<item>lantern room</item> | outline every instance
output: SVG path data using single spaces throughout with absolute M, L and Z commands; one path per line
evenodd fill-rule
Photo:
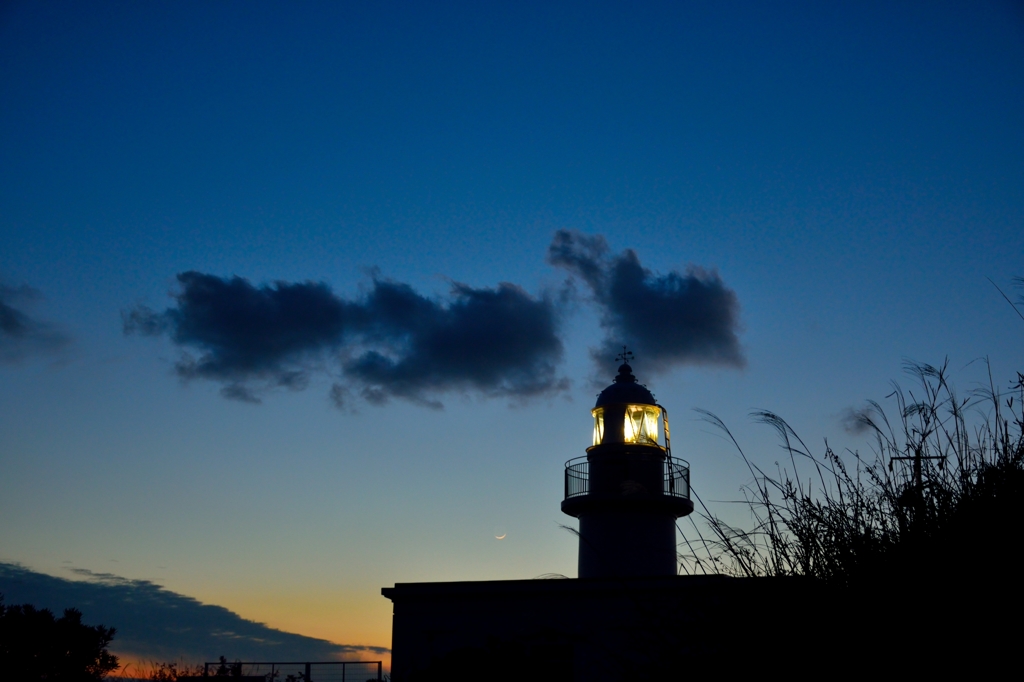
M 663 421 L 662 410 L 656 403 L 654 397 L 646 387 L 637 383 L 629 364 L 623 363 L 620 367 L 612 385 L 602 391 L 592 412 L 594 419 L 593 446 L 612 443 L 623 443 L 654 446 L 664 449 L 663 444 L 659 444 L 659 421 Z

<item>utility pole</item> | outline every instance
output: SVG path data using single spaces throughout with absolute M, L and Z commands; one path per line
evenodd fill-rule
M 913 455 L 905 456 L 894 456 L 890 457 L 889 466 L 889 471 L 893 472 L 893 461 L 913 461 L 913 493 L 914 497 L 913 501 L 915 518 L 919 519 L 923 514 L 923 462 L 926 460 L 940 460 L 940 469 L 943 465 L 941 462 L 945 460 L 945 456 L 935 455 L 924 455 L 922 451 L 922 447 L 919 445 L 915 447 Z

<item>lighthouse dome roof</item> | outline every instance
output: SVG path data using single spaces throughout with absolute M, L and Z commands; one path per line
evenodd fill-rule
M 619 372 L 613 383 L 599 394 L 595 407 L 601 407 L 607 405 L 624 403 L 657 405 L 654 396 L 646 387 L 637 382 L 629 364 L 623 363 L 619 368 Z

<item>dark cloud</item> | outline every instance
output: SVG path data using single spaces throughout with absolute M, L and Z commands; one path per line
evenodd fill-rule
M 873 430 L 874 424 L 871 408 L 856 408 L 848 407 L 839 415 L 839 420 L 840 424 L 845 431 L 852 435 L 860 435 Z
M 518 287 L 503 282 L 497 289 L 475 289 L 459 284 L 453 286 L 450 300 L 443 305 L 424 298 L 405 285 L 376 281 L 374 288 L 362 308 L 366 317 L 362 322 L 367 340 L 383 350 L 371 349 L 345 363 L 344 373 L 364 384 L 363 395 L 373 402 L 395 396 L 423 401 L 427 395 L 438 391 L 474 389 L 488 395 L 530 397 L 550 392 L 560 387 L 555 366 L 562 353 L 562 345 L 557 336 L 555 313 L 550 301 L 533 298 Z
M 117 630 L 111 649 L 118 654 L 149 660 L 168 661 L 182 659 L 189 661 L 213 661 L 219 656 L 252 660 L 327 660 L 361 654 L 372 656 L 384 654 L 389 650 L 384 647 L 340 644 L 277 630 L 243 618 L 223 607 L 204 604 L 190 597 L 172 592 L 150 581 L 126 579 L 109 573 L 95 573 L 82 569 L 72 569 L 82 580 L 68 580 L 32 571 L 19 565 L 0 563 L 0 590 L 7 604 L 29 603 L 61 614 L 64 608 L 77 607 L 83 614 L 83 621 L 91 625 L 101 624 Z
M 227 397 L 258 403 L 256 384 L 298 389 L 305 388 L 310 362 L 325 350 L 342 343 L 346 306 L 322 283 L 276 283 L 272 286 L 255 287 L 240 277 L 225 279 L 196 272 L 184 272 L 177 277 L 182 290 L 175 295 L 177 306 L 158 313 L 145 307 L 138 307 L 124 314 L 124 332 L 151 335 L 167 334 L 181 347 L 198 349 L 202 354 L 197 358 L 185 353 L 176 365 L 177 374 L 187 379 L 199 378 L 216 380 L 225 384 L 222 393 Z
M 601 345 L 592 352 L 604 367 L 627 344 L 649 370 L 662 370 L 677 365 L 687 364 L 741 367 L 746 363 L 737 336 L 739 324 L 739 304 L 735 292 L 728 288 L 716 272 L 689 265 L 685 272 L 672 271 L 665 275 L 656 275 L 642 266 L 635 252 L 627 249 L 619 255 L 611 255 L 603 237 L 586 235 L 573 231 L 559 230 L 548 250 L 548 262 L 566 269 L 586 282 L 601 310 L 606 336 Z
M 348 411 L 350 408 L 350 402 L 351 392 L 344 386 L 335 382 L 328 393 L 331 401 L 336 408 L 342 411 Z
M 126 334 L 168 335 L 184 352 L 175 369 L 183 379 L 202 378 L 222 382 L 225 397 L 258 403 L 261 392 L 274 386 L 302 390 L 314 371 L 339 372 L 346 381 L 331 389 L 331 399 L 342 408 L 353 388 L 368 402 L 381 404 L 396 397 L 439 408 L 438 394 L 454 391 L 471 391 L 486 395 L 523 399 L 563 389 L 566 381 L 557 377 L 556 366 L 562 356 L 555 306 L 547 297 L 534 298 L 517 286 L 504 283 L 493 289 L 454 284 L 447 300 L 439 301 L 421 295 L 405 284 L 374 278 L 367 294 L 359 300 L 341 299 L 324 283 L 284 283 L 256 286 L 241 278 L 225 279 L 193 271 L 177 275 L 181 290 L 174 295 L 177 305 L 160 312 L 141 306 L 123 313 Z
M 24 311 L 24 307 L 41 298 L 39 292 L 27 286 L 13 287 L 0 284 L 0 363 L 14 363 L 35 355 L 54 353 L 68 344 L 70 338 L 50 324 L 32 318 Z

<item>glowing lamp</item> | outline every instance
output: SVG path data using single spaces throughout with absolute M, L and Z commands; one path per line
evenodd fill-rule
M 658 406 L 647 404 L 624 404 L 622 411 L 622 441 L 605 441 L 605 407 L 595 407 L 592 411 L 595 420 L 593 438 L 593 445 L 599 445 L 605 442 L 619 442 L 652 445 L 659 445 L 659 428 L 658 423 L 661 416 L 661 410 Z M 617 415 L 619 410 L 613 410 Z

